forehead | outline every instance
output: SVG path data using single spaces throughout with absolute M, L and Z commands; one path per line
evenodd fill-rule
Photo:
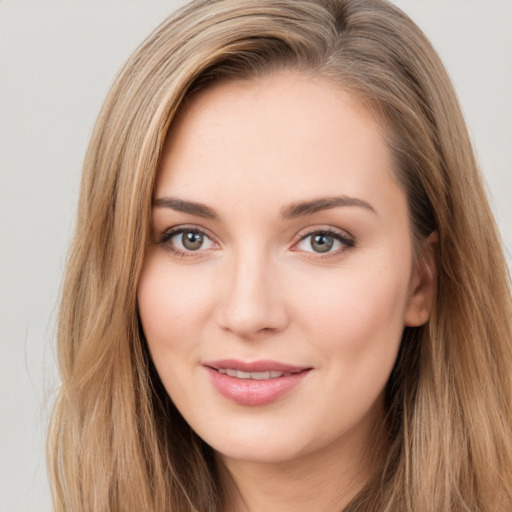
M 310 196 L 335 194 L 360 195 L 393 179 L 391 157 L 383 135 L 384 127 L 375 115 L 335 83 L 326 79 L 315 78 L 296 72 L 283 72 L 243 82 L 231 81 L 217 84 L 189 98 L 172 124 L 165 144 L 156 182 L 155 195 L 172 194 L 201 196 L 193 199 L 227 198 L 231 191 L 233 201 L 238 196 L 250 194 L 258 196 L 279 190 L 284 201 Z

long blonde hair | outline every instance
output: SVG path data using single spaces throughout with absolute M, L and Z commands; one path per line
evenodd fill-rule
M 419 29 L 397 8 L 381 0 L 197 0 L 184 7 L 156 29 L 127 62 L 112 87 L 99 116 L 85 160 L 76 228 L 64 283 L 58 334 L 58 350 L 62 384 L 47 442 L 55 508 L 59 512 L 156 511 L 219 511 L 222 495 L 211 449 L 195 435 L 174 407 L 161 384 L 150 360 L 137 314 L 136 290 L 149 232 L 153 183 L 165 135 L 186 96 L 219 80 L 244 79 L 288 68 L 331 79 L 379 114 L 387 128 L 387 141 L 394 157 L 397 176 L 408 197 L 413 235 L 418 242 L 434 230 L 438 232 L 437 291 L 432 317 L 425 326 L 405 330 L 400 353 L 386 391 L 388 439 L 385 461 L 345 511 L 398 512 L 490 512 L 512 510 L 512 307 L 510 281 L 499 238 L 456 96 L 439 58 Z

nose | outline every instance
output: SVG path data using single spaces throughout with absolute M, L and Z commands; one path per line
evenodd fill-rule
M 281 280 L 277 276 L 278 272 L 277 265 L 262 255 L 254 252 L 250 254 L 242 254 L 234 258 L 225 274 L 220 277 L 222 282 L 219 308 L 218 313 L 218 322 L 221 328 L 242 338 L 251 339 L 264 332 L 277 332 L 283 330 L 287 325 L 289 320 L 286 308 L 284 291 L 280 285 Z

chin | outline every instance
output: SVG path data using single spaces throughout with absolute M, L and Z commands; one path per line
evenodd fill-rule
M 302 428 L 294 422 L 289 428 L 276 425 L 267 428 L 263 425 L 250 428 L 239 425 L 236 429 L 222 428 L 215 432 L 211 430 L 205 435 L 201 436 L 214 450 L 221 458 L 239 461 L 268 464 L 281 464 L 289 462 L 305 457 L 314 456 L 314 453 L 323 451 L 324 449 L 336 444 L 337 440 L 330 432 L 322 432 L 321 429 Z
M 223 459 L 227 459 L 252 463 L 265 464 L 281 464 L 293 461 L 307 454 L 307 450 L 303 446 L 283 445 L 281 440 L 269 441 L 258 443 L 252 440 L 245 443 L 241 442 L 232 444 L 229 446 L 219 446 L 220 449 L 214 449 L 217 454 Z

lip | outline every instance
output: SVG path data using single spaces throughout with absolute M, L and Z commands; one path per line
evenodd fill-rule
M 216 390 L 223 396 L 236 404 L 250 406 L 260 406 L 269 404 L 289 393 L 310 373 L 311 367 L 303 367 L 267 360 L 248 362 L 231 359 L 222 360 L 203 363 L 211 381 Z M 242 379 L 218 372 L 219 369 L 226 369 L 237 370 L 250 373 L 275 371 L 284 373 L 285 375 L 264 380 Z
M 220 368 L 228 368 L 248 372 L 279 371 L 285 373 L 297 373 L 311 368 L 292 365 L 270 360 L 260 360 L 251 362 L 247 362 L 233 359 L 226 359 L 222 360 L 207 362 L 203 363 L 203 366 L 209 367 L 217 370 Z

